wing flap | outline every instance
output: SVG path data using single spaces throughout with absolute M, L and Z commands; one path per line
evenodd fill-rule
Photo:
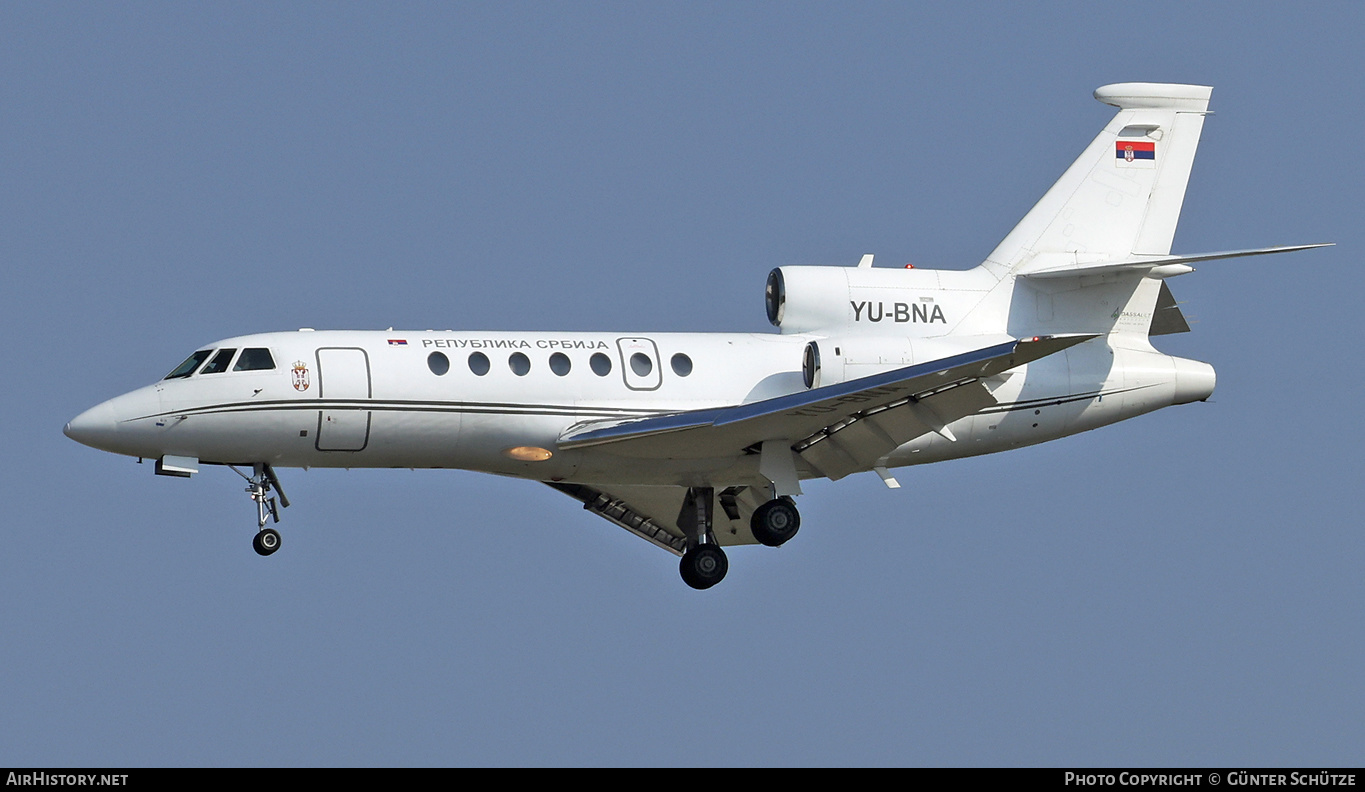
M 849 461 L 841 466 L 825 450 L 813 452 L 807 461 L 824 471 L 817 459 L 823 459 L 831 471 L 864 464 L 871 454 L 874 460 L 896 446 L 884 447 L 898 438 L 913 439 L 928 430 L 936 430 L 978 408 L 982 398 L 991 398 L 984 390 L 965 392 L 952 399 L 937 399 L 955 390 L 1093 338 L 1094 333 L 1038 337 L 1001 343 L 953 356 L 811 390 L 742 405 L 677 413 L 622 422 L 583 424 L 565 434 L 558 442 L 561 449 L 599 448 L 615 455 L 638 458 L 703 459 L 740 455 L 755 444 L 768 440 L 786 440 L 798 449 L 812 447 L 866 419 L 905 407 L 910 415 L 884 416 L 848 435 L 843 443 Z M 877 426 L 889 439 L 867 431 Z
M 998 403 L 990 392 L 979 380 L 932 395 L 917 402 L 911 402 L 864 416 L 854 416 L 852 421 L 818 434 L 793 446 L 805 461 L 832 480 L 873 468 L 879 460 L 901 445 L 931 432 L 939 432 L 948 440 L 955 441 L 945 425 Z

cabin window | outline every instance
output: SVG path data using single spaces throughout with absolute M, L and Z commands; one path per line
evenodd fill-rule
M 652 371 L 653 363 L 648 355 L 640 352 L 636 352 L 630 356 L 630 365 L 635 374 L 642 377 L 649 375 Z
M 444 376 L 449 370 L 450 366 L 450 362 L 447 356 L 440 352 L 432 352 L 427 359 L 427 364 L 432 373 L 438 376 Z
M 561 377 L 566 375 L 570 372 L 572 364 L 568 356 L 562 353 L 553 353 L 549 359 L 549 366 L 553 373 Z
M 241 355 L 233 367 L 233 372 L 244 371 L 253 371 L 272 370 L 276 367 L 269 349 L 263 348 L 247 348 L 242 351 Z
M 597 375 L 603 377 L 607 376 L 612 371 L 612 363 L 610 358 L 605 354 L 599 352 L 592 355 L 590 359 L 590 369 Z
M 171 372 L 163 379 L 185 378 L 189 377 L 209 356 L 213 350 L 199 350 L 194 353 Z
M 675 353 L 671 359 L 671 366 L 674 373 L 680 377 L 686 377 L 692 372 L 693 364 L 689 356 L 683 353 Z
M 523 353 L 518 352 L 512 354 L 509 358 L 509 366 L 516 376 L 525 376 L 530 370 L 531 366 L 529 358 Z
M 489 358 L 481 352 L 473 352 L 468 359 L 468 364 L 471 372 L 478 376 L 484 376 L 489 372 L 491 365 Z
M 207 365 L 203 369 L 200 374 L 210 374 L 221 373 L 228 370 L 231 361 L 237 350 L 234 348 L 225 348 L 218 351 Z

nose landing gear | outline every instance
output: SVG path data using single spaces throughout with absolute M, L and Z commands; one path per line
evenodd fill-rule
M 253 547 L 258 554 L 264 556 L 271 555 L 279 549 L 281 542 L 281 537 L 278 531 L 272 528 L 266 528 L 259 531 L 253 539 Z
M 253 539 L 253 547 L 260 556 L 269 556 L 278 550 L 281 544 L 281 534 L 275 529 L 266 527 L 267 521 L 279 522 L 278 508 L 287 508 L 289 502 L 271 466 L 264 463 L 255 463 L 250 477 L 233 465 L 228 465 L 232 470 L 242 476 L 248 483 L 246 491 L 257 505 L 258 519 L 258 530 Z M 268 496 L 272 488 L 278 493 L 278 498 Z

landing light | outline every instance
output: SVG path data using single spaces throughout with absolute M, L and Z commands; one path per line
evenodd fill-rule
M 549 459 L 553 455 L 551 451 L 542 448 L 522 446 L 508 449 L 502 452 L 509 457 L 521 461 L 543 461 Z

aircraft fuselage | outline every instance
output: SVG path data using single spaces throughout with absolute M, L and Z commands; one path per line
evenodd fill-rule
M 557 440 L 577 424 L 738 405 L 807 390 L 802 371 L 802 352 L 815 336 L 746 334 L 617 334 L 575 333 L 306 331 L 229 338 L 207 347 L 209 361 L 223 350 L 269 350 L 274 368 L 233 372 L 230 357 L 223 370 L 163 380 L 93 407 L 67 425 L 67 434 L 91 446 L 139 458 L 185 457 L 209 464 L 267 463 L 277 467 L 454 468 L 549 481 L 687 485 L 696 480 L 745 482 L 757 478 L 757 458 L 719 452 L 713 457 L 644 460 L 591 449 L 557 451 Z M 1151 351 L 1112 348 L 1098 338 L 985 383 L 998 403 L 899 447 L 886 458 L 887 468 L 1001 451 L 1087 430 L 1169 405 L 1206 398 L 1214 385 L 1212 368 Z M 915 361 L 908 358 L 873 360 L 843 359 L 846 379 L 894 369 Z M 547 449 L 547 458 L 518 458 L 518 449 Z M 818 474 L 798 468 L 802 479 Z

